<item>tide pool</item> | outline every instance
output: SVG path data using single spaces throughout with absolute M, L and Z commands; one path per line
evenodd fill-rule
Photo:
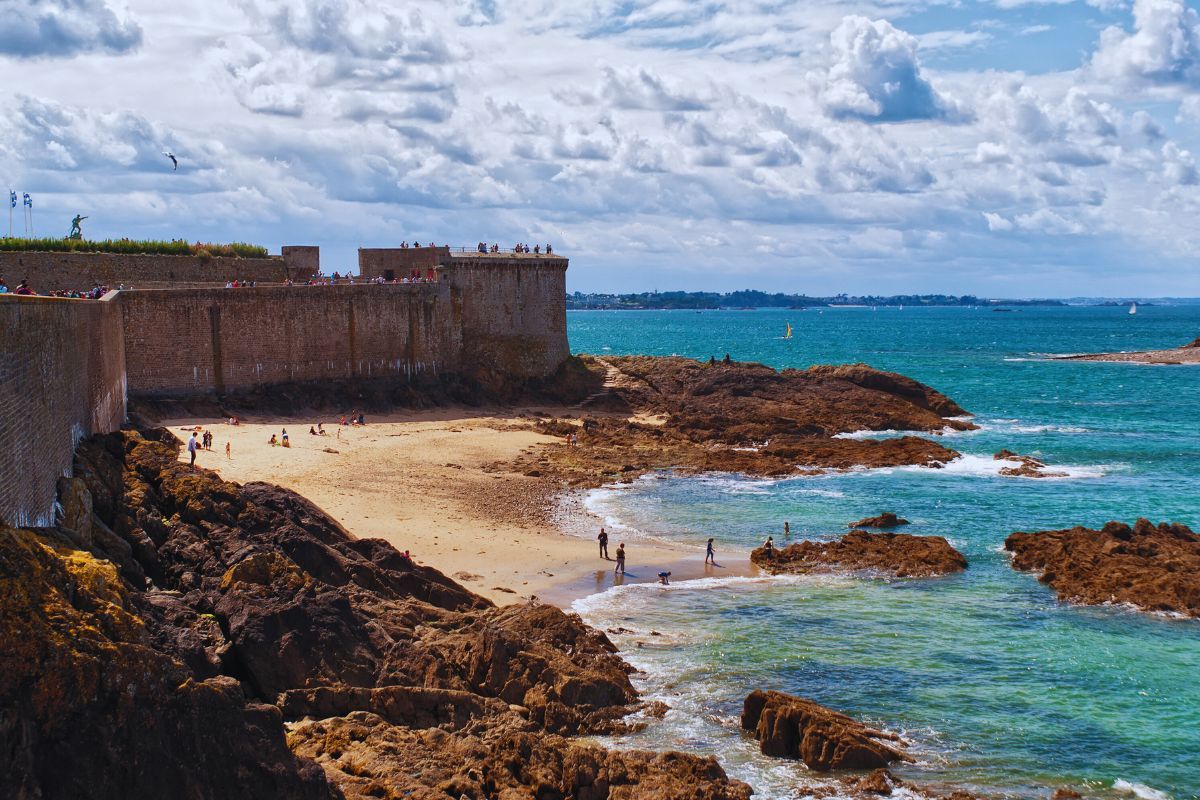
M 1013 571 L 1001 546 L 1008 533 L 1145 517 L 1199 526 L 1200 368 L 1046 361 L 1043 354 L 1173 347 L 1200 335 L 1198 307 L 1142 307 L 1134 318 L 1122 308 L 1025 308 L 1004 314 L 981 309 L 853 309 L 696 312 L 571 312 L 567 321 L 574 352 L 732 357 L 782 368 L 859 361 L 925 381 L 975 413 L 981 431 L 948 435 L 942 442 L 965 455 L 946 469 L 869 470 L 772 481 L 725 475 L 686 478 L 662 474 L 592 495 L 591 508 L 628 531 L 701 546 L 712 535 L 720 548 L 751 548 L 770 534 L 781 544 L 785 519 L 798 539 L 840 535 L 849 521 L 891 510 L 912 521 L 905 533 L 944 535 L 970 559 L 966 574 L 934 580 L 902 581 L 821 577 L 762 579 L 713 578 L 667 586 L 626 586 L 578 602 L 587 620 L 601 627 L 625 626 L 639 633 L 616 637 L 630 661 L 645 670 L 642 689 L 674 707 L 664 720 L 618 744 L 712 752 L 765 797 L 803 797 L 804 768 L 762 757 L 735 727 L 741 701 L 752 688 L 775 688 L 811 698 L 907 736 L 919 761 L 896 772 L 918 781 L 945 781 L 1012 796 L 1047 797 L 1047 787 L 1071 785 L 1090 795 L 1200 797 L 1200 623 L 1139 614 L 1123 608 L 1062 606 L 1033 576 Z M 1036 456 L 1070 477 L 1038 480 L 1000 477 L 992 454 L 1002 448 Z M 789 321 L 795 338 L 779 338 Z

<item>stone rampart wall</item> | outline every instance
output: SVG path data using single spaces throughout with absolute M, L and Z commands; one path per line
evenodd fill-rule
M 284 258 L 277 256 L 265 258 L 241 258 L 95 253 L 22 252 L 0 252 L 0 274 L 12 289 L 23 279 L 28 279 L 35 291 L 88 290 L 97 284 L 115 287 L 119 284 L 136 288 L 157 288 L 199 286 L 222 286 L 233 279 L 266 283 L 283 283 L 289 276 Z M 307 280 L 305 269 L 293 268 L 292 280 Z M 311 263 L 311 255 L 306 253 L 302 264 Z
M 356 379 L 411 379 L 456 373 L 461 367 L 462 337 L 451 308 L 450 286 L 442 284 L 314 286 L 121 292 L 129 394 L 143 396 L 178 396 L 234 393 L 282 383 Z
M 126 397 L 122 319 L 116 293 L 98 301 L 0 296 L 0 519 L 11 525 L 47 526 L 53 524 L 57 477 L 70 475 L 75 444 L 87 434 L 116 431 L 125 420 Z
M 494 370 L 522 378 L 534 378 L 549 375 L 569 356 L 566 328 L 565 296 L 567 259 L 557 257 L 532 257 L 503 258 L 485 255 L 477 257 L 455 255 L 442 271 L 442 280 L 450 282 L 460 308 L 465 365 L 467 369 Z

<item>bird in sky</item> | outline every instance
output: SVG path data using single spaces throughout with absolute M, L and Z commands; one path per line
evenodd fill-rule
M 176 157 L 172 153 L 168 151 L 164 151 L 163 154 L 170 159 L 173 165 L 173 171 L 177 171 L 178 166 L 178 162 Z

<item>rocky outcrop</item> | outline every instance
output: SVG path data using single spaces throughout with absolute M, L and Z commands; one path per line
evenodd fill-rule
M 994 460 L 999 461 L 1009 462 L 1013 465 L 1002 467 L 999 471 L 999 475 L 1007 477 L 1044 478 L 1057 478 L 1068 477 L 1068 473 L 1047 471 L 1047 463 L 1030 456 L 1018 454 L 1007 449 L 1003 449 L 993 455 Z
M 0 794 L 19 798 L 334 797 L 446 797 L 446 787 L 467 780 L 453 796 L 488 797 L 470 785 L 503 787 L 502 797 L 648 797 L 744 800 L 750 789 L 727 778 L 714 760 L 679 754 L 613 753 L 576 744 L 560 735 L 623 730 L 622 717 L 639 707 L 626 665 L 605 636 L 555 607 L 529 604 L 498 608 L 434 570 L 412 562 L 383 540 L 355 540 L 309 501 L 265 483 L 239 486 L 178 462 L 178 443 L 165 432 L 115 434 L 90 440 L 78 450 L 77 481 L 64 482 L 64 519 L 81 530 L 0 532 Z M 332 758 L 353 743 L 372 748 L 361 763 Z M 296 723 L 285 741 L 284 721 Z M 379 781 L 360 780 L 369 768 Z
M 19 798 L 247 798 L 268 797 L 333 798 L 341 796 L 313 762 L 294 756 L 285 743 L 282 715 L 276 707 L 248 699 L 238 681 L 223 675 L 201 678 L 182 661 L 161 650 L 154 631 L 172 625 L 153 602 L 141 602 L 122 580 L 115 565 L 80 548 L 68 532 L 0 529 L 0 732 L 0 796 Z
M 856 529 L 872 527 L 882 529 L 889 529 L 909 524 L 908 520 L 898 517 L 894 512 L 885 512 L 877 516 L 862 519 L 856 522 L 849 523 L 847 527 Z
M 669 752 L 610 751 L 533 729 L 517 715 L 508 711 L 476 719 L 463 726 L 421 727 L 390 724 L 375 714 L 359 711 L 341 717 L 297 723 L 289 737 L 295 752 L 318 762 L 350 798 L 411 798 L 415 800 L 444 800 L 448 798 L 574 798 L 578 800 L 748 800 L 752 792 L 746 784 L 728 778 L 716 759 Z
M 1052 357 L 1059 360 L 1134 363 L 1165 365 L 1175 365 L 1200 363 L 1200 337 L 1189 343 L 1175 348 L 1145 351 L 1094 353 Z
M 933 577 L 962 571 L 967 567 L 967 560 L 942 537 L 891 533 L 872 533 L 856 529 L 833 541 L 800 541 L 782 548 L 762 546 L 751 552 L 752 563 L 774 574 L 788 573 L 795 574 L 836 571 L 862 571 L 901 578 Z
M 859 365 L 778 371 L 762 365 L 732 362 L 704 363 L 682 358 L 616 357 L 583 362 L 608 374 L 602 396 L 588 405 L 621 410 L 619 414 L 584 415 L 581 427 L 565 428 L 561 420 L 546 421 L 542 430 L 561 437 L 576 433 L 578 446 L 558 445 L 530 454 L 517 465 L 521 472 L 564 479 L 572 485 L 599 485 L 615 479 L 628 480 L 650 470 L 721 471 L 760 475 L 788 475 L 800 469 L 840 469 L 910 465 L 941 466 L 960 456 L 957 452 L 922 437 L 910 436 L 876 439 L 836 438 L 840 434 L 866 430 L 899 430 L 933 432 L 976 427 L 959 418 L 966 413 L 949 398 L 909 378 Z
M 1132 527 L 1120 522 L 1110 522 L 1098 531 L 1079 526 L 1066 530 L 1014 533 L 1005 540 L 1005 549 L 1013 554 L 1012 563 L 1017 570 L 1040 571 L 1039 580 L 1053 588 L 1061 600 L 1085 604 L 1128 603 L 1147 611 L 1176 613 L 1200 618 L 1200 535 L 1183 525 L 1163 523 L 1156 526 L 1145 519 L 1138 519 Z
M 853 719 L 809 700 L 774 691 L 756 690 L 745 698 L 741 721 L 742 728 L 754 734 L 764 755 L 801 759 L 810 769 L 821 771 L 848 769 L 873 769 L 883 767 L 895 761 L 911 760 L 898 748 L 903 745 L 898 736 L 872 729 Z

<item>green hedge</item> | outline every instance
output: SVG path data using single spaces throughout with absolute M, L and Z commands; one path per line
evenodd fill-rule
M 94 241 L 59 238 L 0 238 L 0 251 L 92 252 L 125 254 L 188 255 L 254 258 L 265 258 L 269 255 L 265 247 L 242 243 L 217 244 L 213 243 L 192 243 L 182 240 L 161 241 L 151 240 L 131 240 L 127 239 Z

